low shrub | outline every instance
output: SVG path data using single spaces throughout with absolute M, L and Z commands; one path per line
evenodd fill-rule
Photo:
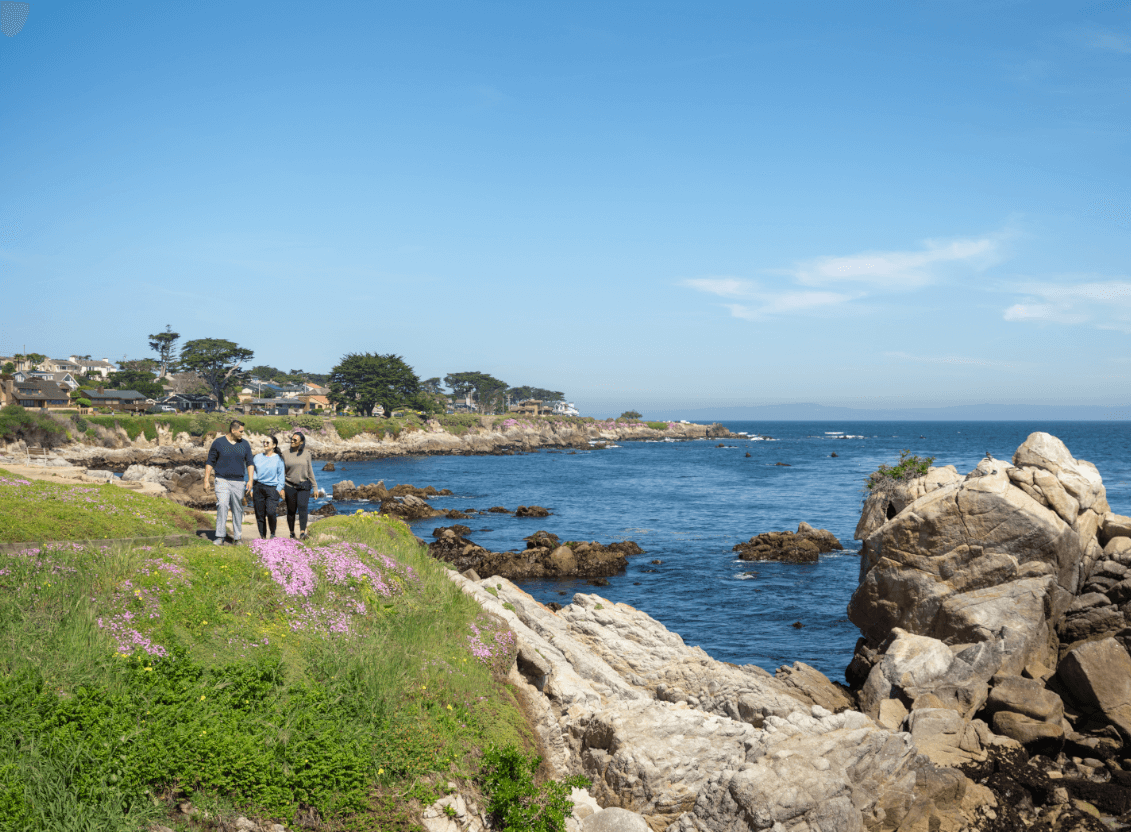
M 668 423 L 660 421 L 650 421 L 646 422 L 647 427 L 648 427 L 654 430 L 666 430 L 668 427 Z
M 571 787 L 588 788 L 591 784 L 590 780 L 580 776 L 569 778 L 565 782 L 550 780 L 539 786 L 534 783 L 534 775 L 541 763 L 541 757 L 526 754 L 514 746 L 502 748 L 490 748 L 483 755 L 479 781 L 488 799 L 488 812 L 493 818 L 497 828 L 509 832 L 564 832 L 566 819 L 572 813 L 573 805 L 570 799 Z
M 897 463 L 892 466 L 881 464 L 877 470 L 868 476 L 866 483 L 866 489 L 871 492 L 880 489 L 890 488 L 900 483 L 926 475 L 935 457 L 922 457 L 913 455 L 909 449 L 905 449 L 900 452 L 900 457 Z

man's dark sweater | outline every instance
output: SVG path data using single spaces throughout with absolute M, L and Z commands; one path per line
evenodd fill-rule
M 250 444 L 246 439 L 233 444 L 226 436 L 220 436 L 211 444 L 207 458 L 207 464 L 212 466 L 216 477 L 230 480 L 243 481 L 246 476 L 248 467 L 253 465 L 253 456 Z

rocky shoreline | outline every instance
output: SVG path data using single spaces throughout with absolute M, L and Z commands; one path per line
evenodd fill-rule
M 667 429 L 657 430 L 640 423 L 623 424 L 608 422 L 579 423 L 552 421 L 536 422 L 528 421 L 506 426 L 499 417 L 484 417 L 484 423 L 458 436 L 447 431 L 436 422 L 428 422 L 426 430 L 404 431 L 398 437 L 386 436 L 382 438 L 366 433 L 343 440 L 329 421 L 319 432 L 302 429 L 307 438 L 307 446 L 318 461 L 361 461 L 412 455 L 504 455 L 533 452 L 545 449 L 578 451 L 598 448 L 622 441 L 681 441 L 731 436 L 727 429 L 717 424 L 668 423 Z M 160 467 L 203 466 L 208 447 L 218 432 L 195 437 L 183 432 L 175 433 L 158 422 L 156 440 L 150 440 L 141 435 L 131 441 L 123 427 L 107 432 L 109 437 L 98 445 L 74 443 L 55 449 L 53 453 L 67 464 L 85 468 L 121 472 L 136 464 Z M 27 450 L 22 442 L 0 447 L 0 457 L 22 459 Z M 255 448 L 266 437 L 248 431 L 245 437 Z
M 560 610 L 542 605 L 504 577 L 450 573 L 452 579 L 516 632 L 519 651 L 509 679 L 535 723 L 544 754 L 555 776 L 585 773 L 600 806 L 626 808 L 655 832 L 890 830 L 1032 830 L 1098 832 L 1131 824 L 1131 518 L 1111 514 L 1099 473 L 1047 433 L 1031 435 L 1009 462 L 988 458 L 966 477 L 940 467 L 892 492 L 874 495 L 864 507 L 858 534 L 865 540 L 858 586 L 848 610 L 863 634 L 842 686 L 801 662 L 769 672 L 714 660 L 638 609 L 584 593 Z M 756 547 L 780 548 L 783 540 L 754 539 Z M 439 545 L 459 537 L 438 528 Z

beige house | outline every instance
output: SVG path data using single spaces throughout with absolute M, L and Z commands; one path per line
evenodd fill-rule
M 111 363 L 105 358 L 98 360 L 82 359 L 73 355 L 69 357 L 68 361 L 78 366 L 78 375 L 98 375 L 105 380 L 111 373 L 117 372 L 118 367 Z
M 41 365 L 40 369 L 45 372 L 54 373 L 78 375 L 82 374 L 82 368 L 78 362 L 70 359 L 47 359 Z

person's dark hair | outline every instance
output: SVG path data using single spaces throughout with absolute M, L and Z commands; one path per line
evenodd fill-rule
M 292 438 L 297 436 L 300 440 L 301 444 L 297 451 L 294 453 L 301 454 L 305 447 L 305 435 L 298 431 L 296 431 L 292 434 Z
M 272 435 L 266 438 L 273 443 L 273 449 L 277 451 L 279 443 L 276 437 Z
M 233 430 L 237 426 L 244 426 L 243 422 L 239 420 L 232 420 L 229 425 L 229 432 Z

